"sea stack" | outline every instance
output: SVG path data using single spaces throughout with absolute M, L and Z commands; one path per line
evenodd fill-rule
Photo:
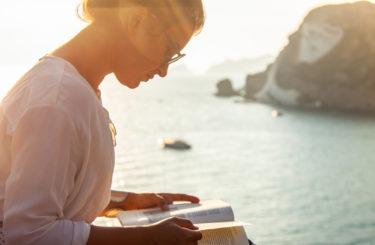
M 298 30 L 289 37 L 289 43 L 280 53 L 274 63 L 270 65 L 266 71 L 248 76 L 246 87 L 246 97 L 256 99 L 261 102 L 282 104 L 287 106 L 316 107 L 324 107 L 360 111 L 368 111 L 375 112 L 375 4 L 365 1 L 334 5 L 328 5 L 316 8 L 307 15 Z
M 229 97 L 239 95 L 239 92 L 235 91 L 233 88 L 231 80 L 227 79 L 226 79 L 219 81 L 217 84 L 217 93 L 214 95 L 221 97 Z

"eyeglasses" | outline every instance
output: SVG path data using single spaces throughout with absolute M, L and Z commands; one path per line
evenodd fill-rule
M 175 43 L 167 32 L 163 27 L 160 20 L 159 19 L 156 15 L 152 14 L 151 15 L 160 25 L 161 26 L 164 33 L 169 42 L 174 50 L 173 50 L 176 54 L 171 58 L 166 59 L 166 60 L 163 64 L 169 65 L 176 62 L 182 58 L 186 56 L 186 54 L 182 54 L 178 48 L 177 44 Z

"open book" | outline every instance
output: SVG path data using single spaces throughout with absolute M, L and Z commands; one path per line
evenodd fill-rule
M 191 220 L 194 225 L 198 226 L 204 237 L 197 243 L 200 245 L 248 245 L 249 243 L 243 226 L 248 224 L 234 221 L 234 216 L 233 211 L 230 205 L 220 200 L 212 200 L 199 203 L 200 204 L 184 203 L 169 205 L 170 211 L 162 211 L 158 208 L 129 211 L 122 211 L 117 213 L 117 217 L 123 226 L 143 225 L 152 224 L 170 217 L 176 217 L 185 218 Z

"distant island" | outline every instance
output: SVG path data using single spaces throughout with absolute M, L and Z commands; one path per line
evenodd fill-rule
M 246 81 L 245 88 L 240 92 L 245 98 L 263 102 L 295 107 L 332 108 L 359 111 L 368 111 L 375 112 L 375 4 L 365 1 L 360 2 L 322 6 L 310 11 L 297 31 L 289 36 L 289 43 L 280 53 L 274 62 L 262 72 L 248 75 Z M 252 72 L 249 64 L 248 71 Z
M 168 72 L 169 76 L 192 76 L 193 74 L 189 68 L 185 65 L 181 64 L 183 65 L 172 66 L 169 70 Z
M 264 70 L 267 65 L 275 61 L 275 56 L 269 55 L 262 55 L 262 56 L 251 58 L 244 58 L 236 60 L 229 59 L 219 63 L 211 66 L 205 71 L 203 75 L 209 75 L 224 76 L 230 74 L 237 74 L 244 73 L 245 75 L 249 72 L 255 72 L 259 71 Z M 169 76 L 190 76 L 194 74 L 185 64 L 175 66 L 171 66 L 169 70 Z
M 264 69 L 266 65 L 271 63 L 275 61 L 275 57 L 271 55 L 263 55 L 263 56 L 252 58 L 244 58 L 237 60 L 227 60 L 221 63 L 211 66 L 208 70 L 207 68 L 206 74 L 224 75 L 231 74 L 247 72 L 255 72 Z

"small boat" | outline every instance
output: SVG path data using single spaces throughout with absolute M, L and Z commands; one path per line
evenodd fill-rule
M 275 118 L 279 117 L 283 115 L 283 113 L 277 110 L 273 110 L 272 113 L 271 113 L 274 118 Z
M 192 148 L 189 144 L 182 140 L 176 139 L 162 139 L 161 138 L 160 143 L 163 148 L 168 148 L 178 150 L 188 150 Z

